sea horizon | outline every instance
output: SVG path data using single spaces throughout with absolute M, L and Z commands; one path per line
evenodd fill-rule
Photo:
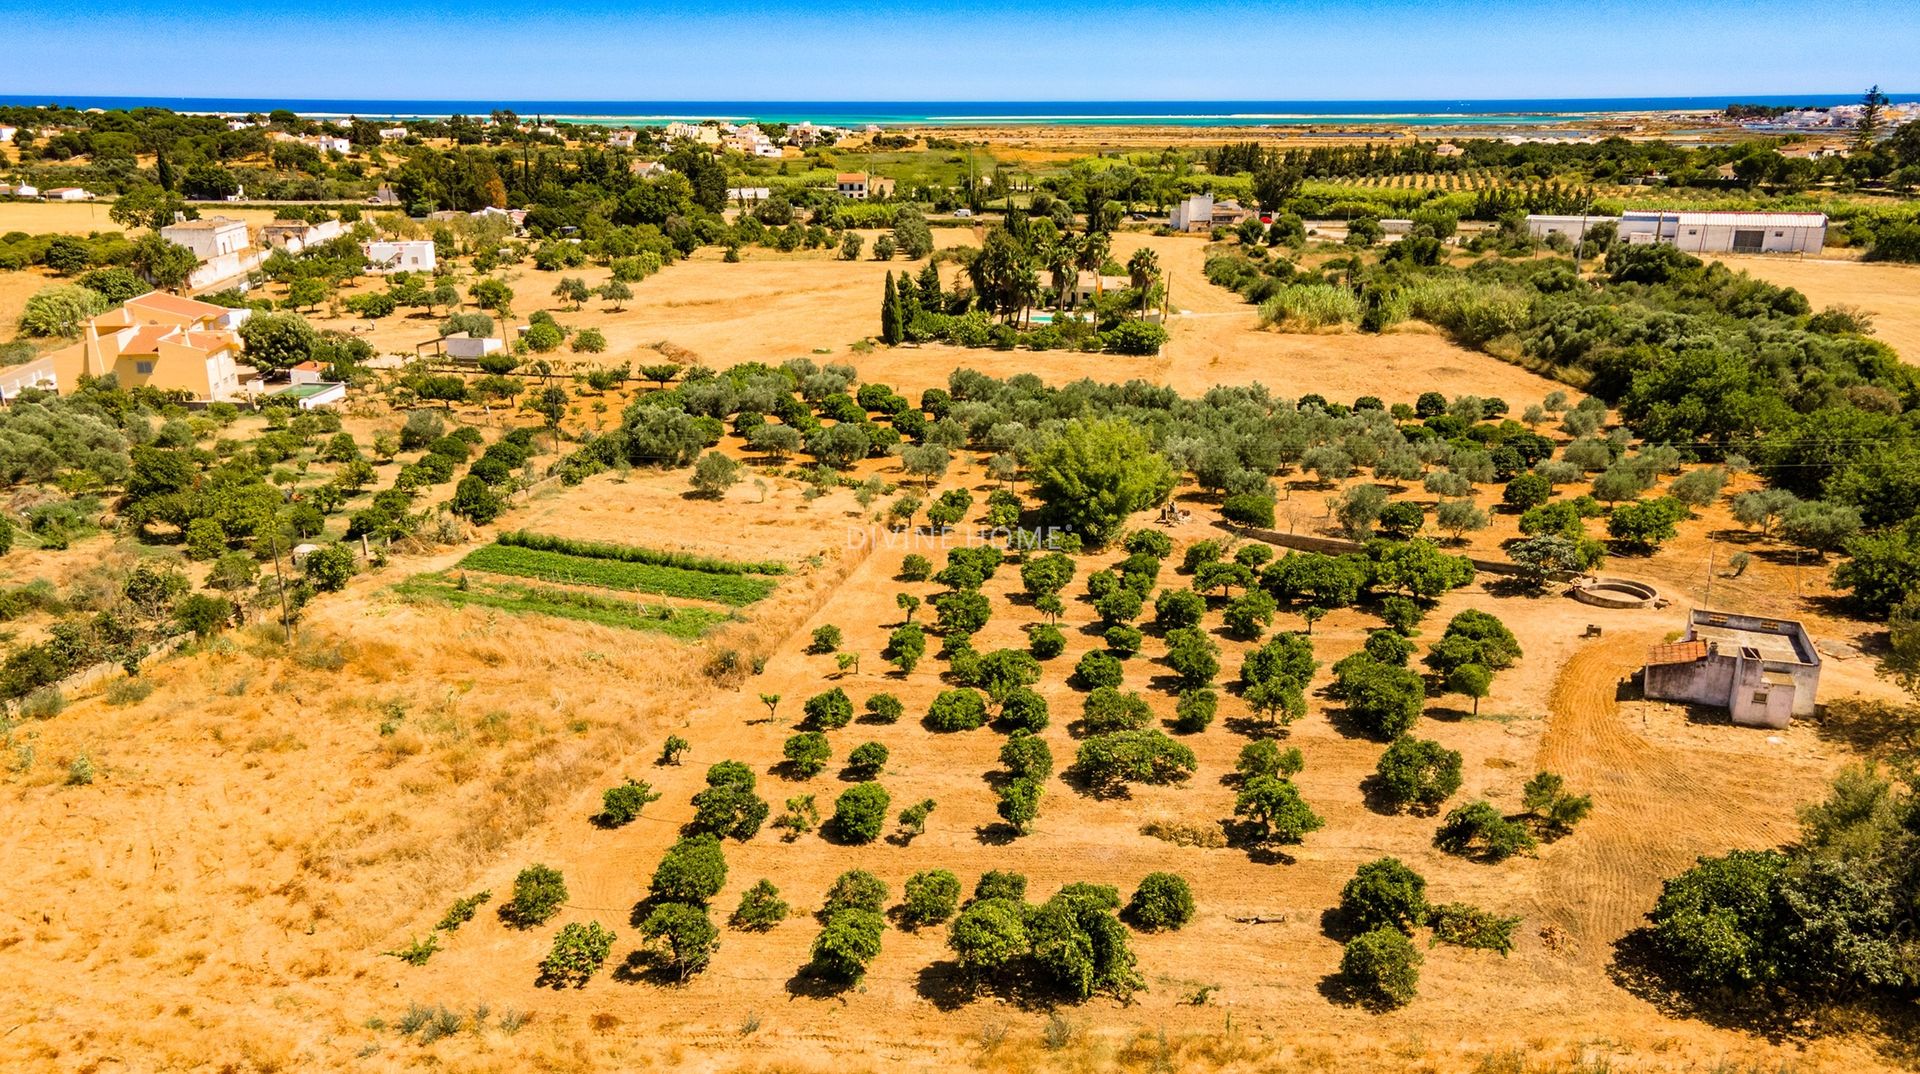
M 1581 118 L 1624 114 L 1715 113 L 1733 104 L 1820 108 L 1859 103 L 1859 93 L 1841 94 L 1762 94 L 1665 97 L 1289 100 L 927 101 L 652 101 L 164 97 L 67 94 L 0 94 L 0 106 L 121 110 L 153 106 L 183 113 L 237 115 L 285 110 L 310 118 L 429 119 L 459 115 L 484 116 L 506 108 L 523 117 L 561 123 L 648 126 L 678 121 L 719 120 L 891 127 L 928 126 L 1314 126 L 1338 123 L 1426 126 L 1495 125 L 1548 125 Z M 1893 103 L 1920 102 L 1920 93 L 1888 94 Z

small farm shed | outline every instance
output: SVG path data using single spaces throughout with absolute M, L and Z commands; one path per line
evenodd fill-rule
M 1643 689 L 1646 697 L 1727 708 L 1735 725 L 1774 728 L 1786 728 L 1793 717 L 1813 714 L 1822 661 L 1801 622 L 1693 608 L 1689 614 L 1687 631 L 1679 641 L 1650 648 L 1643 672 Z

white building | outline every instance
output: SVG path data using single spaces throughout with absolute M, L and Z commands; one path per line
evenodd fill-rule
M 1204 230 L 1210 227 L 1214 200 L 1210 192 L 1190 196 L 1173 207 L 1169 215 L 1168 225 L 1173 231 L 1185 232 L 1195 230 Z
M 13 141 L 17 133 L 17 128 L 10 126 L 0 125 L 0 143 L 9 143 Z
M 1619 224 L 1619 218 L 1608 216 L 1529 214 L 1526 219 L 1529 234 L 1533 239 L 1542 240 L 1553 234 L 1565 235 L 1570 241 L 1579 241 L 1595 226 L 1603 224 Z
M 755 204 L 769 200 L 771 193 L 770 187 L 736 187 L 727 189 L 726 196 L 728 203 L 738 205 Z
M 8 185 L 0 184 L 0 196 L 9 196 L 19 198 L 33 198 L 39 195 L 39 189 L 31 184 L 23 183 L 15 185 Z
M 709 145 L 718 145 L 721 140 L 721 133 L 717 127 L 683 122 L 668 123 L 665 132 L 667 141 L 684 140 Z
M 630 149 L 636 144 L 637 132 L 631 129 L 620 129 L 610 133 L 607 140 L 610 147 Z
M 1823 248 L 1828 217 L 1819 213 L 1676 212 L 1636 210 L 1623 213 L 1619 221 L 1619 239 L 1630 244 L 1669 243 L 1689 253 L 1817 253 Z
M 836 177 L 836 189 L 841 196 L 853 200 L 864 200 L 891 196 L 895 185 L 894 180 L 866 173 L 838 173 Z
M 378 133 L 383 141 L 395 141 L 404 139 L 409 132 L 405 127 L 381 128 Z
M 43 199 L 54 201 L 84 201 L 91 200 L 96 196 L 83 188 L 71 187 L 60 187 L 44 191 L 42 195 Z
M 397 272 L 432 271 L 436 265 L 435 244 L 430 240 L 388 240 L 362 243 L 362 249 L 370 263 L 369 271 L 374 274 Z
M 242 220 L 216 216 L 198 220 L 180 220 L 161 228 L 160 234 L 165 240 L 189 249 L 203 262 L 248 249 L 251 245 L 246 223 Z
M 643 179 L 648 179 L 663 175 L 669 170 L 661 161 L 635 161 L 629 163 L 629 173 Z
M 269 246 L 283 249 L 296 254 L 311 246 L 334 239 L 345 233 L 345 225 L 337 219 L 316 223 L 277 220 L 261 228 L 263 241 Z
M 310 147 L 322 153 L 335 152 L 348 156 L 353 151 L 349 138 L 332 135 L 313 135 L 299 136 L 277 131 L 272 137 L 274 141 L 299 143 Z

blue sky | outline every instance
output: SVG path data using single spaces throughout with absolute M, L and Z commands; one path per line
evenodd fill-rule
M 789 0 L 779 5 L 732 0 L 692 4 L 655 0 L 542 0 L 477 7 L 452 0 L 249 0 L 203 0 L 190 4 L 0 0 L 0 25 L 8 28 L 3 93 L 27 94 L 544 100 L 1080 100 L 1171 99 L 1284 100 L 1659 96 L 1854 92 L 1873 81 L 1893 90 L 1920 90 L 1920 17 L 1912 0 L 1837 0 L 1821 4 L 1778 0 L 1603 0 L 1581 4 L 1514 0 L 1341 0 L 1040 3 L 1030 0 Z

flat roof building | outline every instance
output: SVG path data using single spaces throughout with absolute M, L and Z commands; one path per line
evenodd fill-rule
M 1814 714 L 1821 660 L 1810 636 L 1800 622 L 1694 608 L 1689 614 L 1687 630 L 1679 641 L 1650 648 L 1643 671 L 1643 693 L 1650 698 L 1727 708 L 1735 725 L 1774 728 L 1789 727 L 1792 717 Z
M 1631 210 L 1620 216 L 1619 239 L 1630 244 L 1668 243 L 1690 253 L 1817 253 L 1823 247 L 1828 218 L 1822 213 L 1727 212 L 1672 212 L 1656 210 Z

